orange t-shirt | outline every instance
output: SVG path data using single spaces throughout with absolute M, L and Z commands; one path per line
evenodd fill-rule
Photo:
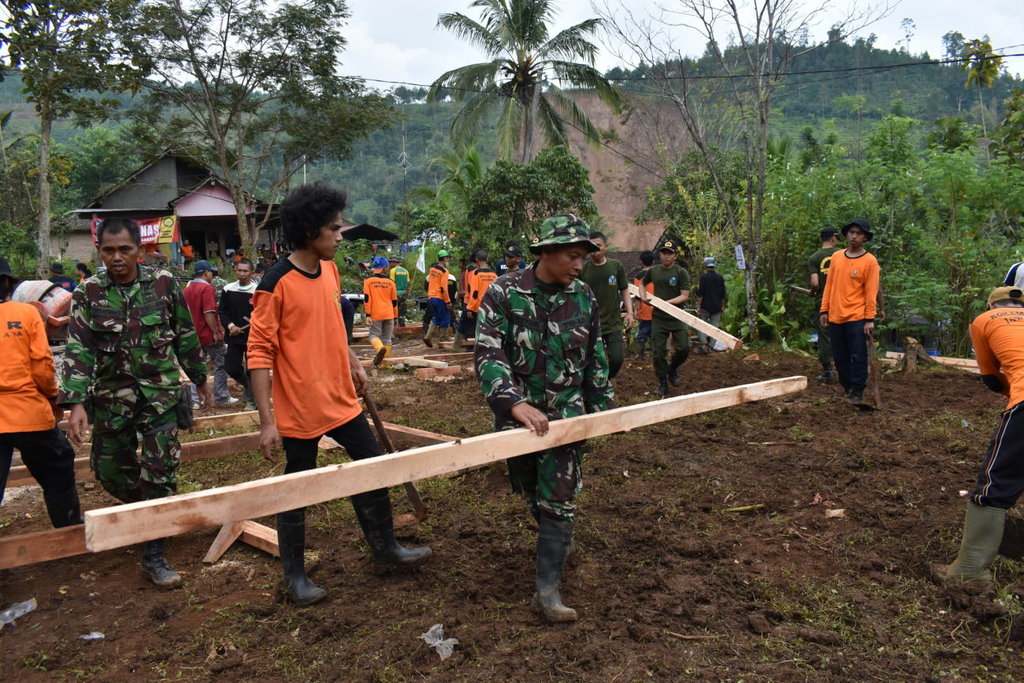
M 8 301 L 0 304 L 0 433 L 44 431 L 52 429 L 57 424 L 48 400 L 57 396 L 57 384 L 52 355 L 47 340 L 45 326 L 37 309 L 26 303 Z
M 869 251 L 855 258 L 848 257 L 844 249 L 833 254 L 825 290 L 823 294 L 820 312 L 827 312 L 829 322 L 839 324 L 862 320 L 873 321 L 876 314 L 876 305 L 879 286 L 879 266 L 875 257 Z
M 364 280 L 364 293 L 366 297 L 365 308 L 366 315 L 374 321 L 380 321 L 393 319 L 397 317 L 397 291 L 395 283 L 385 274 L 381 273 L 372 275 Z
M 998 375 L 1002 373 L 1005 377 L 1005 383 L 1009 385 L 1007 410 L 1024 400 L 1024 307 L 1005 307 L 987 311 L 977 316 L 970 326 L 970 333 L 979 370 L 982 375 Z
M 440 299 L 447 303 L 451 302 L 448 289 L 448 270 L 439 264 L 435 263 L 431 267 L 428 273 L 428 297 Z
M 467 304 L 467 309 L 473 312 L 478 312 L 481 301 L 484 294 L 490 285 L 499 277 L 497 273 L 491 269 L 486 267 L 477 268 L 471 275 L 472 279 L 470 286 L 471 292 Z
M 645 302 L 641 299 L 638 299 L 637 320 L 644 321 L 648 321 L 652 320 L 654 307 L 650 304 Z M 633 284 L 639 289 L 646 289 L 648 293 L 653 296 L 654 292 L 654 282 L 648 283 L 644 288 L 642 276 L 633 280 Z
M 273 369 L 272 388 L 277 427 L 282 436 L 297 438 L 316 438 L 356 417 L 361 411 L 351 374 L 349 347 L 340 307 L 341 288 L 339 274 L 333 261 L 321 261 L 317 274 L 304 273 L 287 259 L 283 259 L 270 268 L 261 280 L 254 295 L 248 346 L 248 369 Z

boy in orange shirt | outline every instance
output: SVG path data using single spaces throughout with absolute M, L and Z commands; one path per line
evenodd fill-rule
M 431 323 L 423 340 L 427 347 L 433 347 L 433 341 L 439 334 L 442 339 L 451 324 L 451 298 L 448 287 L 449 274 L 446 267 L 451 259 L 449 252 L 442 248 L 438 253 L 438 259 L 436 263 L 432 264 L 428 272 L 427 279 L 428 294 L 431 316 Z
M 932 574 L 941 581 L 952 578 L 975 582 L 980 588 L 991 588 L 992 577 L 989 567 L 1000 547 L 1007 510 L 1015 504 L 1024 489 L 1024 291 L 1017 287 L 1004 287 L 995 288 L 988 297 L 987 310 L 975 318 L 970 327 L 970 333 L 982 379 L 988 388 L 1007 397 L 1008 403 L 996 427 L 974 489 L 967 504 L 961 547 L 956 559 L 951 565 L 931 565 Z
M 17 283 L 6 259 L 0 257 L 0 503 L 3 498 L 14 449 L 18 449 L 25 465 L 42 488 L 46 507 L 54 528 L 82 523 L 74 471 L 75 454 L 65 435 L 55 426 L 64 413 L 56 402 L 58 389 L 52 355 L 47 341 L 45 326 L 38 311 L 28 304 L 9 300 Z
M 341 279 L 332 258 L 341 239 L 346 194 L 320 181 L 294 189 L 279 207 L 282 234 L 295 251 L 269 269 L 254 293 L 248 352 L 249 371 L 261 421 L 260 448 L 265 458 L 276 463 L 275 453 L 282 445 L 286 456 L 285 474 L 316 468 L 319 439 L 325 434 L 341 444 L 353 460 L 378 456 L 382 452 L 359 405 L 358 396 L 367 388 L 368 378 L 359 360 L 349 346 L 340 308 Z M 350 497 L 376 565 L 408 567 L 421 565 L 432 554 L 428 547 L 406 549 L 395 541 L 388 488 L 383 488 Z M 305 531 L 305 508 L 277 514 L 277 528 L 285 585 L 291 599 L 301 606 L 320 601 L 327 593 L 308 579 L 304 565 Z M 273 372 L 273 409 L 271 403 L 271 368 Z
M 863 394 L 868 377 L 867 339 L 873 339 L 874 323 L 879 285 L 879 265 L 874 256 L 866 251 L 863 244 L 874 237 L 867 220 L 858 218 L 845 225 L 841 231 L 848 244 L 847 249 L 833 253 L 820 310 L 820 326 L 828 329 L 833 349 L 833 359 L 843 388 L 850 403 L 859 406 L 863 405 Z
M 392 350 L 392 338 L 395 320 L 398 314 L 398 297 L 395 283 L 388 275 L 388 260 L 383 257 L 375 257 L 372 262 L 373 274 L 364 280 L 365 311 L 371 322 L 369 332 L 369 340 L 376 352 L 372 363 L 379 366 Z

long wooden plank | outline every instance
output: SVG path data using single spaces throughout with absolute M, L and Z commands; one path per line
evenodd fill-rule
M 229 455 L 255 449 L 259 444 L 259 432 L 241 434 L 183 443 L 181 461 L 188 462 Z M 10 468 L 7 488 L 36 484 L 35 480 L 24 465 Z M 75 458 L 74 466 L 77 479 L 93 479 L 89 463 L 89 456 Z M 89 445 L 85 443 L 84 448 L 88 449 Z
M 931 360 L 938 364 L 963 370 L 977 374 L 981 374 L 976 359 L 971 359 L 936 356 L 928 356 Z M 903 353 L 890 351 L 885 353 L 885 359 L 891 361 L 898 362 L 904 357 Z
M 765 381 L 633 405 L 609 411 L 552 422 L 547 435 L 540 437 L 522 428 L 468 438 L 451 443 L 431 445 L 382 456 L 161 499 L 110 507 L 86 512 L 86 545 L 94 552 L 242 520 L 253 519 L 368 491 L 441 475 L 601 435 L 640 428 L 654 423 L 805 390 L 808 378 L 799 376 Z
M 0 569 L 8 569 L 50 560 L 69 557 L 89 552 L 85 542 L 85 529 L 83 524 L 55 529 L 52 529 L 6 537 L 0 537 Z
M 445 443 L 457 441 L 457 437 L 442 434 L 384 421 L 383 425 L 385 429 L 389 434 L 402 437 L 424 445 L 438 443 Z
M 259 426 L 258 410 L 233 413 L 199 416 L 194 419 L 192 430 L 221 430 L 239 427 Z M 67 422 L 63 421 L 57 425 L 62 429 L 67 430 Z
M 654 295 L 649 295 L 649 304 L 683 322 L 687 325 L 721 342 L 729 349 L 740 350 L 743 344 L 742 340 L 679 308 Z M 640 290 L 634 284 L 629 284 L 629 293 L 636 298 L 641 298 Z

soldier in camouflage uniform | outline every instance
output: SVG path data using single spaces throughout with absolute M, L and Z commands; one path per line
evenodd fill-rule
M 176 408 L 182 394 L 179 363 L 198 388 L 204 406 L 211 401 L 200 345 L 179 287 L 169 272 L 138 265 L 141 239 L 138 224 L 129 219 L 106 219 L 97 230 L 98 249 L 107 270 L 86 280 L 74 291 L 67 347 L 61 371 L 61 402 L 71 407 L 69 430 L 72 442 L 81 444 L 91 416 L 94 422 L 91 466 L 98 480 L 110 494 L 127 503 L 173 495 L 176 491 L 175 471 L 180 459 Z M 165 560 L 162 539 L 145 543 L 141 567 L 150 580 L 161 587 L 179 585 L 180 577 Z M 91 399 L 93 414 L 88 416 L 84 405 Z M 136 454 L 141 438 L 142 456 Z
M 541 437 L 547 432 L 549 420 L 579 416 L 615 407 L 596 299 L 579 277 L 587 254 L 597 249 L 585 223 L 570 214 L 548 218 L 529 250 L 540 258 L 530 267 L 504 275 L 489 287 L 480 305 L 475 350 L 475 365 L 484 395 L 495 415 L 495 430 L 505 430 L 525 426 Z M 581 443 L 573 443 L 510 459 L 508 463 L 512 489 L 524 497 L 539 526 L 535 604 L 551 622 L 576 621 L 576 611 L 561 604 L 559 592 L 563 566 L 571 545 L 575 506 L 573 501 L 582 488 Z

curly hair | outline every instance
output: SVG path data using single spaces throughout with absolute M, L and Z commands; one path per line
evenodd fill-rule
M 138 246 L 141 246 L 141 235 L 139 223 L 129 218 L 119 217 L 105 219 L 100 221 L 97 227 L 96 234 L 97 245 L 101 245 L 103 240 L 104 235 L 109 234 L 114 235 L 126 230 L 129 234 L 129 238 Z
M 280 221 L 283 239 L 294 249 L 302 249 L 319 236 L 321 228 L 330 222 L 336 215 L 344 210 L 347 202 L 346 192 L 319 181 L 314 183 L 300 186 L 291 192 L 282 203 L 280 209 Z

